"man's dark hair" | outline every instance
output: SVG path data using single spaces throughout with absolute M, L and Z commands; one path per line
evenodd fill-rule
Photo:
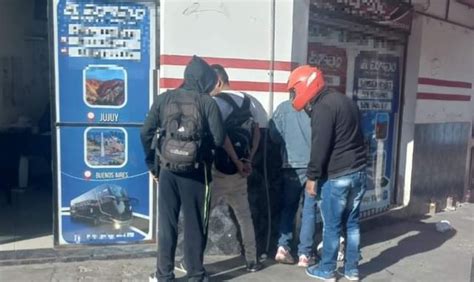
M 218 64 L 215 64 L 211 65 L 211 67 L 217 74 L 217 75 L 222 82 L 227 85 L 229 84 L 229 78 L 227 73 L 222 65 Z

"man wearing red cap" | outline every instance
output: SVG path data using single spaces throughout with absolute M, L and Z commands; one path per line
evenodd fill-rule
M 359 272 L 358 268 L 360 236 L 359 227 L 359 217 L 360 203 L 366 188 L 366 155 L 360 123 L 359 111 L 356 104 L 348 97 L 331 89 L 326 88 L 323 74 L 319 69 L 309 66 L 300 66 L 291 73 L 288 82 L 288 90 L 294 94 L 293 107 L 298 111 L 305 110 L 311 118 L 311 151 L 307 174 L 306 191 L 309 195 L 318 199 L 324 226 L 323 231 L 323 255 L 319 264 L 308 268 L 306 272 L 309 276 L 323 280 L 334 279 L 337 262 L 340 234 L 345 230 L 347 241 L 343 275 L 351 281 L 359 281 Z

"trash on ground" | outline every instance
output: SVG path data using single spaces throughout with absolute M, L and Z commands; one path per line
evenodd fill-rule
M 436 230 L 439 232 L 443 233 L 454 229 L 451 224 L 448 220 L 441 220 L 440 222 L 436 223 Z

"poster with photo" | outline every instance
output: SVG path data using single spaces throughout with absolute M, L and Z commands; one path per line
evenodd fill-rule
M 99 108 L 120 108 L 126 105 L 127 101 L 127 77 L 125 69 L 119 66 L 110 65 L 100 66 L 88 66 L 83 73 L 83 88 L 84 86 L 83 96 L 87 105 L 92 108 L 94 107 Z
M 144 161 L 142 150 L 137 150 L 133 155 L 128 153 L 129 148 L 141 148 L 139 133 L 139 128 L 83 127 L 62 127 L 56 130 L 60 140 L 60 153 L 62 157 L 59 169 L 59 186 L 68 188 L 59 190 L 59 239 L 61 244 L 96 244 L 127 243 L 148 240 L 152 239 L 153 208 L 152 193 L 148 171 Z
M 58 244 L 111 244 L 134 243 L 154 240 L 154 233 L 152 181 L 144 161 L 143 149 L 140 140 L 140 129 L 153 99 L 156 58 L 155 51 L 155 37 L 156 3 L 150 1 L 66 0 L 53 0 L 54 52 L 55 65 L 56 147 L 58 222 Z
M 141 123 L 145 118 L 153 92 L 153 72 L 156 63 L 154 41 L 154 22 L 155 18 L 153 4 L 149 3 L 138 3 L 134 1 L 77 1 L 55 0 L 55 40 L 56 96 L 57 123 Z
M 375 51 L 361 51 L 355 59 L 354 81 L 353 88 L 353 97 L 360 109 L 362 118 L 361 120 L 364 139 L 367 150 L 368 165 L 367 169 L 368 189 L 363 199 L 361 209 L 363 210 L 375 210 L 384 208 L 390 205 L 391 186 L 393 185 L 393 170 L 392 165 L 395 122 L 395 114 L 398 110 L 400 59 L 399 57 L 391 54 L 382 54 Z
M 93 127 L 86 129 L 84 136 L 85 141 L 85 162 L 89 167 L 94 168 L 122 167 L 126 165 L 128 152 L 127 143 L 128 138 L 127 135 L 127 131 L 123 128 L 96 128 Z
M 308 43 L 308 63 L 313 66 L 317 66 L 323 71 L 326 85 L 342 93 L 346 93 L 347 60 L 346 49 L 337 47 L 325 45 L 321 43 Z

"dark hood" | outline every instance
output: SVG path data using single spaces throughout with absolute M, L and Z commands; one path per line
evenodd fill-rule
M 196 91 L 200 93 L 209 94 L 213 90 L 216 85 L 217 81 L 217 75 L 213 69 L 202 59 L 195 55 L 187 65 L 184 72 L 184 81 L 181 87 L 188 90 Z

